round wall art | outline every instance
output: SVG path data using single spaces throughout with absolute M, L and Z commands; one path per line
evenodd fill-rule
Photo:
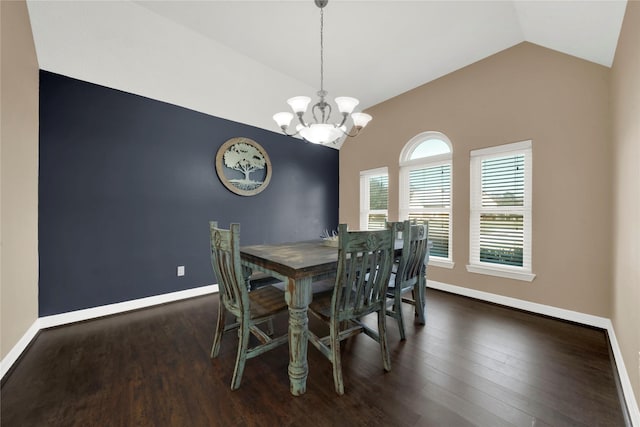
M 256 195 L 265 189 L 269 183 L 272 173 L 270 160 L 264 148 L 256 142 L 251 139 L 243 137 L 236 137 L 225 142 L 218 151 L 216 157 L 216 171 L 218 176 L 227 189 L 239 195 L 246 196 Z

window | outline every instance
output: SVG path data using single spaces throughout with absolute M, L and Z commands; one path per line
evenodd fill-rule
M 384 229 L 388 218 L 388 172 L 386 166 L 385 168 L 363 171 L 360 174 L 360 230 L 367 230 Z
M 429 264 L 449 268 L 453 268 L 452 255 L 452 155 L 451 142 L 443 133 L 430 131 L 422 133 L 411 139 L 403 149 L 400 159 L 400 218 L 428 222 L 429 226 L 429 239 L 432 245 L 430 252 Z
M 467 271 L 529 281 L 533 280 L 535 275 L 531 273 L 531 249 L 532 199 L 531 195 L 532 149 L 531 140 L 511 144 L 471 151 L 470 202 L 470 260 Z

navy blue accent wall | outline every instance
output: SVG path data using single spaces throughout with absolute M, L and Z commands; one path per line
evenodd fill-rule
M 231 222 L 241 223 L 241 244 L 270 243 L 318 238 L 323 229 L 336 229 L 338 218 L 338 150 L 306 143 L 279 134 L 150 99 L 47 72 L 40 71 L 39 250 L 40 263 L 39 298 L 40 316 L 50 315 L 197 287 L 217 282 L 212 272 L 209 256 L 208 220 L 217 220 L 224 228 Z M 228 192 L 215 173 L 215 156 L 219 147 L 228 139 L 239 136 L 251 138 L 263 146 L 271 159 L 273 175 L 269 186 L 257 196 L 245 197 Z M 185 265 L 186 276 L 176 277 L 177 265 Z

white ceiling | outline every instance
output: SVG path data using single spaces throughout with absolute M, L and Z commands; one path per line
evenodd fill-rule
M 127 1 L 61 1 L 27 0 L 39 63 L 43 69 L 172 103 L 221 117 L 276 131 L 271 114 L 287 108 L 285 100 L 294 95 L 314 96 L 319 87 L 319 31 L 320 11 L 311 0 L 267 1 Z M 331 97 L 345 95 L 360 98 L 362 109 L 374 105 L 524 41 L 533 43 L 609 67 L 612 63 L 627 0 L 583 1 L 403 1 L 399 0 L 365 1 L 331 0 L 325 10 L 325 87 Z

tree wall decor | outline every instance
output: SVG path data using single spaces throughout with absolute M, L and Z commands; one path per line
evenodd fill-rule
M 216 157 L 216 171 L 220 179 L 227 189 L 238 195 L 246 196 L 250 196 L 258 194 L 266 188 L 271 178 L 271 162 L 266 152 L 262 146 L 251 139 L 243 137 L 235 137 L 225 142 L 218 151 Z

